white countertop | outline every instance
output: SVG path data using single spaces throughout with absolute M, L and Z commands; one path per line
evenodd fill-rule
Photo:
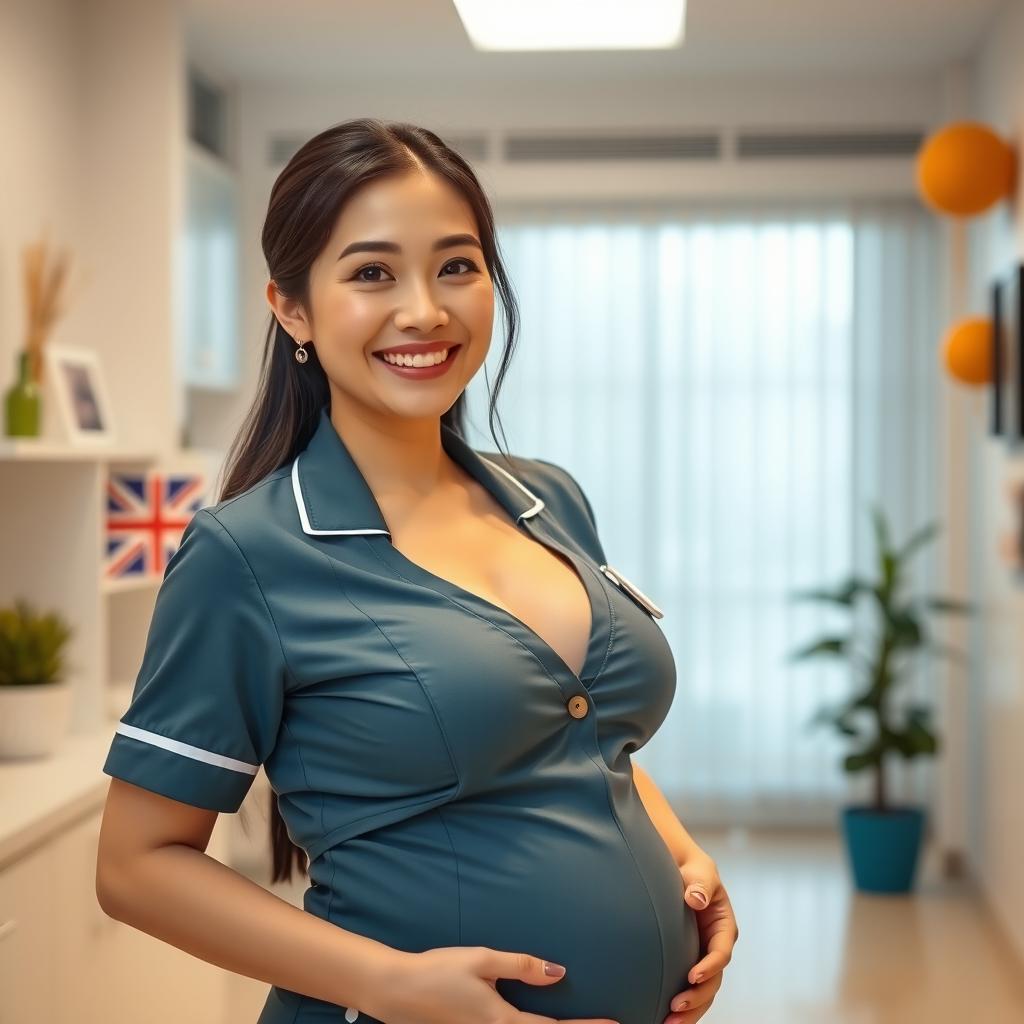
M 68 734 L 54 755 L 30 759 L 0 759 L 0 870 L 64 827 L 104 805 L 110 778 L 101 771 L 117 722 L 107 722 L 90 733 Z

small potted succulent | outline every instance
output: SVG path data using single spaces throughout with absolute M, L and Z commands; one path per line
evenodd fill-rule
M 974 608 L 968 603 L 934 595 L 913 597 L 903 592 L 908 558 L 938 531 L 935 522 L 918 529 L 902 547 L 894 549 L 883 510 L 874 506 L 872 516 L 877 546 L 877 579 L 851 576 L 835 588 L 793 592 L 792 598 L 823 601 L 855 612 L 858 601 L 867 601 L 872 611 L 870 629 L 824 636 L 791 653 L 792 662 L 821 656 L 849 662 L 855 683 L 851 693 L 836 706 L 820 708 L 806 726 L 830 723 L 852 742 L 842 764 L 847 773 L 873 771 L 874 800 L 870 805 L 850 805 L 842 808 L 842 829 L 857 889 L 873 892 L 906 892 L 912 889 L 925 822 L 925 807 L 892 805 L 887 797 L 886 759 L 898 755 L 905 759 L 937 754 L 940 744 L 930 725 L 931 706 L 915 702 L 898 713 L 892 705 L 895 692 L 917 655 L 933 653 L 965 660 L 960 652 L 936 642 L 928 632 L 924 613 L 970 613 Z
M 63 647 L 73 631 L 57 613 L 38 613 L 28 601 L 16 598 L 14 607 L 0 607 L 0 758 L 38 757 L 53 753 L 67 733 L 70 721 L 72 687 L 64 672 Z

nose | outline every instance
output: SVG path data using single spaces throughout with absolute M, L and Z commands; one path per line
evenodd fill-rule
M 446 310 L 435 302 L 428 284 L 423 284 L 415 287 L 412 299 L 401 307 L 395 317 L 396 327 L 402 330 L 411 326 L 423 333 L 428 333 L 436 327 L 448 325 L 449 317 Z

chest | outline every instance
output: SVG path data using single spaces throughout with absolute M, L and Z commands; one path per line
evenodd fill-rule
M 458 785 L 464 794 L 485 790 L 499 778 L 532 778 L 534 756 L 541 754 L 560 765 L 580 743 L 615 771 L 628 772 L 628 754 L 643 745 L 666 716 L 675 688 L 675 668 L 668 644 L 654 618 L 598 570 L 598 560 L 582 549 L 558 523 L 509 522 L 511 532 L 453 518 L 450 529 L 420 537 L 390 517 L 391 535 L 268 537 L 249 547 L 291 671 L 280 740 L 270 774 L 279 791 L 310 786 L 332 793 L 339 813 L 366 824 L 382 799 L 405 803 L 439 799 Z M 311 813 L 310 828 L 320 828 L 320 804 Z M 589 599 L 593 622 L 585 645 Z
M 573 565 L 558 552 L 537 541 L 496 513 L 456 515 L 444 520 L 448 527 L 442 531 L 414 526 L 392 526 L 392 544 L 406 558 L 433 574 L 517 617 L 534 632 L 578 675 L 583 669 L 592 629 L 592 612 L 589 596 Z

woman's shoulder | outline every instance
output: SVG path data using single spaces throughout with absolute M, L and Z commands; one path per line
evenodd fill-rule
M 594 511 L 588 496 L 574 474 L 564 464 L 537 457 L 515 456 L 506 457 L 496 452 L 478 451 L 478 454 L 512 473 L 520 482 L 544 502 L 545 510 L 578 538 L 590 537 L 600 547 Z
M 271 540 L 279 530 L 288 528 L 289 521 L 294 518 L 294 501 L 289 465 L 274 470 L 237 494 L 204 507 L 201 511 L 210 514 L 243 551 L 252 545 Z

